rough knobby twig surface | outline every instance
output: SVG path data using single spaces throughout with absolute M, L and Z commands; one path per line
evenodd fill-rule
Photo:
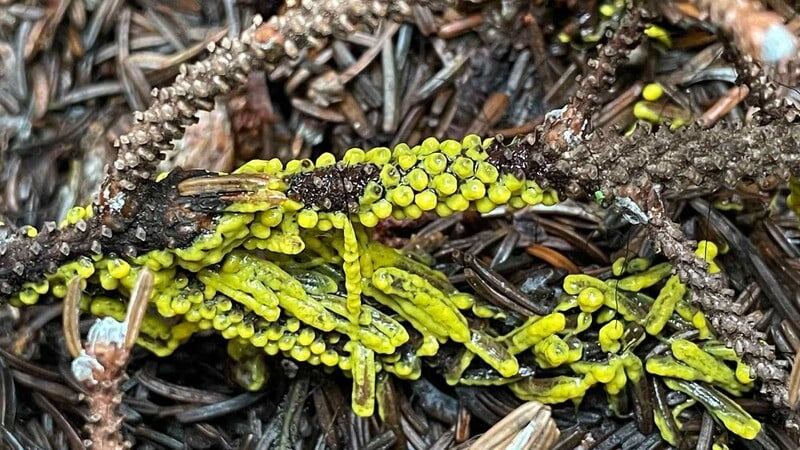
M 72 362 L 72 371 L 77 380 L 83 383 L 86 388 L 90 419 L 86 426 L 92 450 L 119 450 L 131 447 L 130 443 L 124 440 L 120 429 L 125 417 L 118 411 L 123 397 L 119 385 L 127 379 L 125 369 L 128 363 L 131 351 L 138 336 L 143 318 L 153 291 L 153 274 L 149 269 L 145 269 L 140 272 L 132 292 L 126 319 L 122 323 L 108 317 L 97 321 L 90 330 L 83 350 Z
M 111 253 L 132 257 L 155 248 L 171 248 L 187 245 L 201 232 L 209 229 L 212 225 L 211 216 L 188 208 L 178 193 L 177 184 L 204 171 L 173 171 L 166 179 L 158 183 L 149 179 L 140 179 L 132 191 L 116 191 L 113 183 L 99 196 L 94 216 L 70 226 L 58 229 L 54 223 L 47 223 L 35 237 L 31 238 L 21 230 L 0 244 L 0 292 L 7 295 L 16 290 L 26 281 L 40 279 L 46 274 L 55 272 L 59 266 L 82 256 L 105 253 Z
M 119 386 L 126 378 L 125 369 L 129 356 L 129 350 L 121 346 L 119 342 L 112 342 L 102 338 L 87 341 L 84 353 L 80 358 L 93 359 L 96 365 L 91 369 L 92 377 L 92 382 L 84 381 L 88 392 L 87 399 L 91 420 L 87 425 L 88 437 L 93 449 L 102 450 L 117 450 L 131 447 L 125 441 L 121 433 L 121 426 L 124 418 L 118 411 L 123 397 Z M 112 319 L 107 318 L 94 325 L 93 329 L 98 333 L 105 333 L 101 328 L 111 328 L 120 326 Z
M 573 99 L 553 120 L 545 122 L 540 131 L 513 142 L 506 150 L 507 154 L 521 153 L 528 176 L 538 175 L 544 183 L 574 198 L 589 197 L 599 191 L 608 201 L 616 198 L 633 200 L 643 223 L 647 223 L 648 236 L 673 264 L 675 273 L 691 288 L 692 300 L 706 312 L 719 338 L 738 353 L 764 383 L 762 390 L 769 393 L 776 404 L 786 404 L 788 374 L 782 361 L 776 363 L 774 349 L 754 327 L 757 317 L 743 317 L 733 301 L 733 295 L 723 274 L 707 274 L 707 264 L 693 253 L 691 244 L 666 213 L 660 195 L 664 192 L 677 192 L 683 189 L 704 188 L 713 190 L 733 186 L 742 179 L 750 179 L 765 187 L 772 185 L 776 179 L 784 181 L 800 169 L 800 131 L 786 122 L 793 115 L 760 127 L 749 126 L 741 128 L 719 125 L 709 130 L 694 126 L 675 133 L 662 129 L 654 134 L 639 131 L 632 137 L 606 136 L 600 132 L 592 132 L 589 120 L 598 107 L 598 97 L 613 84 L 615 72 L 639 41 L 646 13 L 635 8 L 619 27 L 614 36 L 600 51 L 599 60 L 588 63 L 595 71 L 585 77 Z M 712 19 L 722 24 L 738 15 L 727 15 L 713 2 L 697 1 L 700 6 L 708 9 Z M 734 2 L 736 7 L 751 8 L 744 2 Z
M 336 33 L 349 33 L 354 19 L 376 27 L 380 18 L 390 15 L 408 14 L 409 8 L 406 2 L 365 2 L 354 0 L 345 2 L 304 2 L 263 23 L 260 18 L 237 39 L 223 38 L 219 44 L 209 44 L 207 57 L 199 62 L 181 66 L 181 72 L 170 86 L 152 90 L 152 103 L 146 110 L 135 112 L 132 129 L 117 140 L 118 153 L 95 200 L 96 216 L 76 225 L 57 230 L 51 222 L 33 239 L 21 232 L 0 244 L 0 294 L 7 295 L 17 290 L 24 281 L 38 279 L 66 262 L 82 256 L 102 253 L 114 253 L 131 257 L 156 248 L 173 248 L 183 246 L 209 226 L 209 216 L 185 210 L 177 212 L 175 189 L 150 181 L 155 178 L 157 165 L 173 147 L 173 142 L 181 138 L 186 128 L 198 122 L 196 112 L 213 110 L 214 97 L 227 94 L 246 84 L 249 72 L 258 71 L 270 72 L 285 59 L 297 56 L 299 50 L 318 43 L 317 39 Z M 160 226 L 156 228 L 140 230 L 142 217 Z M 177 175 L 176 183 L 190 175 Z
M 598 112 L 603 103 L 603 98 L 615 83 L 617 68 L 627 60 L 630 53 L 641 43 L 646 20 L 650 17 L 646 9 L 634 8 L 623 19 L 610 41 L 599 49 L 598 58 L 588 60 L 587 65 L 593 71 L 584 75 L 576 92 L 565 107 L 549 115 L 551 120 L 543 124 L 545 149 L 552 153 L 559 153 L 572 144 L 585 138 L 592 130 L 590 121 L 593 115 Z
M 657 191 L 646 186 L 641 188 L 630 188 L 619 193 L 628 193 L 648 214 L 648 231 L 657 249 L 673 263 L 675 272 L 690 288 L 691 300 L 703 310 L 718 338 L 728 346 L 733 348 L 751 368 L 751 372 L 762 381 L 762 392 L 768 394 L 776 405 L 785 405 L 788 397 L 787 384 L 788 375 L 784 361 L 776 361 L 774 347 L 765 343 L 766 335 L 756 329 L 756 323 L 761 317 L 760 312 L 744 316 L 741 305 L 735 301 L 734 292 L 730 287 L 727 278 L 722 273 L 712 274 L 708 273 L 708 265 L 694 254 L 693 247 L 676 223 L 671 220 Z

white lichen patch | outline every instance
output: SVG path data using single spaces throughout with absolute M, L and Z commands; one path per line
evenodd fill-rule
M 104 372 L 104 367 L 99 363 L 95 357 L 88 354 L 83 349 L 79 356 L 72 361 L 71 368 L 73 374 L 79 382 L 90 384 L 94 384 L 98 381 L 94 377 L 94 372 Z
M 114 345 L 121 348 L 125 340 L 125 336 L 127 332 L 127 324 L 116 320 L 110 317 L 105 317 L 96 321 L 90 329 L 88 333 L 87 340 L 90 348 L 94 349 L 97 344 L 104 345 Z

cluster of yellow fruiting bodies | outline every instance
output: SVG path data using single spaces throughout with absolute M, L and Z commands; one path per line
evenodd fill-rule
M 511 208 L 558 202 L 556 192 L 544 189 L 519 171 L 508 173 L 502 159 L 489 154 L 492 141 L 469 135 L 461 141 L 428 139 L 416 147 L 350 149 L 338 163 L 331 154 L 323 154 L 315 161 L 250 161 L 231 175 L 190 180 L 192 193 L 221 180 L 256 181 L 255 188 L 220 211 L 212 231 L 200 236 L 187 248 L 155 250 L 131 259 L 114 254 L 79 258 L 38 282 L 27 284 L 12 300 L 17 304 L 34 304 L 45 293 L 64 298 L 68 282 L 78 276 L 84 292 L 81 307 L 98 316 L 124 317 L 125 304 L 139 271 L 146 266 L 155 274 L 152 306 L 143 324 L 138 343 L 158 355 L 168 355 L 195 333 L 213 329 L 229 341 L 228 351 L 239 367 L 237 380 L 250 389 L 258 389 L 268 380 L 263 356 L 279 354 L 307 364 L 340 369 L 353 378 L 352 408 L 359 415 L 373 415 L 377 374 L 384 371 L 409 380 L 421 376 L 422 358 L 435 356 L 443 344 L 454 343 L 462 347 L 459 361 L 444 374 L 451 384 L 507 384 L 519 397 L 553 403 L 581 399 L 590 387 L 602 384 L 610 397 L 619 396 L 628 381 L 639 381 L 645 372 L 670 379 L 706 382 L 736 395 L 752 387 L 749 371 L 731 352 L 715 343 L 702 314 L 685 299 L 686 290 L 666 263 L 651 266 L 648 260 L 619 261 L 612 269 L 617 279 L 605 281 L 585 275 L 570 275 L 563 281 L 564 295 L 552 314 L 522 318 L 522 324 L 503 336 L 477 323 L 490 324 L 500 311 L 485 300 L 457 290 L 442 273 L 370 238 L 369 231 L 383 218 L 418 218 L 428 210 L 442 217 L 472 208 L 486 213 L 503 204 Z M 646 334 L 661 337 L 666 326 L 698 329 L 701 344 L 686 340 L 671 341 L 668 353 L 642 361 L 633 351 Z M 734 433 L 751 438 L 760 426 L 739 408 L 706 407 Z M 585 359 L 583 335 L 592 337 L 606 356 L 602 361 Z M 93 213 L 90 207 L 72 209 L 63 226 L 74 224 Z M 546 378 L 547 369 L 567 366 L 575 375 Z M 709 242 L 698 252 L 712 261 L 717 249 Z M 667 280 L 654 299 L 642 292 Z M 524 376 L 524 364 L 539 366 L 536 377 Z M 482 367 L 480 377 L 471 376 L 469 369 L 476 364 Z

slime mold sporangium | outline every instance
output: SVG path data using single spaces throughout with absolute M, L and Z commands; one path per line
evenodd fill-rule
M 614 279 L 605 280 L 578 274 L 566 276 L 559 301 L 521 319 L 511 330 L 500 334 L 491 324 L 506 315 L 484 299 L 457 290 L 442 273 L 400 251 L 373 240 L 369 232 L 384 218 L 415 219 L 430 211 L 441 217 L 472 209 L 485 214 L 502 205 L 512 209 L 559 202 L 555 190 L 539 187 L 524 156 L 473 134 L 460 141 L 429 138 L 413 148 L 401 143 L 394 148 L 350 149 L 339 162 L 327 152 L 313 161 L 252 160 L 229 175 L 203 174 L 178 181 L 177 189 L 197 210 L 218 213 L 212 227 L 185 247 L 156 249 L 138 256 L 99 254 L 69 262 L 41 281 L 28 283 L 11 298 L 16 305 L 35 303 L 42 293 L 64 298 L 70 280 L 80 279 L 82 308 L 98 316 L 125 317 L 125 300 L 144 266 L 154 273 L 154 293 L 137 343 L 158 355 L 168 355 L 195 333 L 213 329 L 228 341 L 228 351 L 236 365 L 235 378 L 245 389 L 258 390 L 270 379 L 262 358 L 278 354 L 296 361 L 342 371 L 353 379 L 352 406 L 357 415 L 373 415 L 379 373 L 383 371 L 408 380 L 420 377 L 425 359 L 435 359 L 445 346 L 458 348 L 457 356 L 440 368 L 448 384 L 507 385 L 520 398 L 550 403 L 581 400 L 588 389 L 602 385 L 614 406 L 626 385 L 643 383 L 645 373 L 671 380 L 677 389 L 699 399 L 729 430 L 745 438 L 753 438 L 761 426 L 729 399 L 753 388 L 750 370 L 731 350 L 715 341 L 702 313 L 685 299 L 686 289 L 667 262 L 653 265 L 648 260 L 618 261 L 613 267 Z M 634 351 L 647 335 L 661 337 L 666 325 L 695 331 L 691 338 L 672 338 L 664 351 L 644 358 Z M 718 251 L 713 243 L 701 241 L 697 254 L 707 259 L 711 272 L 719 270 L 714 261 Z M 91 207 L 73 209 L 62 226 L 73 225 L 93 214 Z M 655 420 L 666 441 L 673 441 L 668 428 Z M 645 292 L 660 286 L 654 298 Z

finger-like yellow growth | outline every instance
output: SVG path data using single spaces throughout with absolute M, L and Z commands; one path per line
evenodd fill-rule
M 672 315 L 679 301 L 682 300 L 686 292 L 686 288 L 677 276 L 671 276 L 661 290 L 653 305 L 645 318 L 645 325 L 647 333 L 655 335 L 660 333 Z
M 556 404 L 571 400 L 578 402 L 582 399 L 585 393 L 597 382 L 586 377 L 559 376 L 551 378 L 536 378 L 532 377 L 510 384 L 509 386 L 516 396 L 524 400 L 534 400 L 549 404 Z
M 473 352 L 486 362 L 504 377 L 510 377 L 517 374 L 519 370 L 519 365 L 516 359 L 501 342 L 482 332 L 473 329 L 470 341 L 465 344 L 468 349 Z
M 713 242 L 707 241 L 700 241 L 695 252 L 696 255 L 701 258 L 708 262 L 709 266 L 708 271 L 712 274 L 719 273 L 721 269 L 719 267 L 716 263 L 715 259 L 719 252 L 718 247 Z
M 567 343 L 557 335 L 551 335 L 534 345 L 534 352 L 536 356 L 536 360 L 538 365 L 543 368 L 551 368 L 560 366 L 570 360 L 570 349 Z
M 467 342 L 470 338 L 470 334 L 466 320 L 452 303 L 446 298 L 442 292 L 435 288 L 425 279 L 416 275 L 405 273 L 399 269 L 391 268 L 382 268 L 375 271 L 372 277 L 372 285 L 384 293 L 400 297 L 408 301 L 400 304 L 401 308 L 408 314 L 424 325 L 442 339 L 448 338 L 461 343 Z
M 623 323 L 618 320 L 613 320 L 602 326 L 599 332 L 599 341 L 601 348 L 604 352 L 616 353 L 620 350 L 621 346 L 620 340 L 622 337 L 625 329 Z
M 663 263 L 654 266 L 644 271 L 619 280 L 618 287 L 623 290 L 637 292 L 650 287 L 654 285 L 669 275 L 673 269 L 670 263 Z
M 723 394 L 711 388 L 701 384 L 672 379 L 664 379 L 669 388 L 683 392 L 704 405 L 709 412 L 717 419 L 724 424 L 726 428 L 737 435 L 750 440 L 755 439 L 761 429 L 761 423 L 754 419 L 735 402 Z
M 680 379 L 688 381 L 696 381 L 713 382 L 713 378 L 701 370 L 698 370 L 681 362 L 670 356 L 659 356 L 649 358 L 646 363 L 645 368 L 647 372 L 656 375 Z
M 603 305 L 605 300 L 603 292 L 594 287 L 588 287 L 582 290 L 581 290 L 577 297 L 578 304 L 581 310 L 588 313 L 592 313 L 598 310 Z
M 751 376 L 751 371 L 750 367 L 742 362 L 741 358 L 737 355 L 733 349 L 728 347 L 721 343 L 712 341 L 703 344 L 702 349 L 706 352 L 721 360 L 734 362 L 736 365 L 735 371 L 736 379 L 743 384 L 751 384 L 754 380 Z
M 240 187 L 243 193 L 221 204 L 210 229 L 182 249 L 160 248 L 134 258 L 106 254 L 72 261 L 37 283 L 26 283 L 13 302 L 29 305 L 45 294 L 66 295 L 66 284 L 76 276 L 94 299 L 88 306 L 94 314 L 122 317 L 125 302 L 143 266 L 155 273 L 152 307 L 145 318 L 139 343 L 157 354 L 166 355 L 199 331 L 215 332 L 227 340 L 233 378 L 248 390 L 258 390 L 269 380 L 264 355 L 278 355 L 302 363 L 340 369 L 353 379 L 352 407 L 359 416 L 373 414 L 377 376 L 383 371 L 408 380 L 421 377 L 422 359 L 446 353 L 445 379 L 449 384 L 508 385 L 519 397 L 554 403 L 581 400 L 589 388 L 602 385 L 614 403 L 628 382 L 641 383 L 644 371 L 683 382 L 702 381 L 719 386 L 736 395 L 752 387 L 748 367 L 722 348 L 685 341 L 672 341 L 671 354 L 651 357 L 645 363 L 633 352 L 646 333 L 660 335 L 667 324 L 697 327 L 703 339 L 712 337 L 703 315 L 684 298 L 685 287 L 673 276 L 669 263 L 655 264 L 644 258 L 614 261 L 611 272 L 622 279 L 603 279 L 581 274 L 567 276 L 563 282 L 564 293 L 551 313 L 522 318 L 482 297 L 458 292 L 445 274 L 432 268 L 432 257 L 423 263 L 372 240 L 371 229 L 387 218 L 412 219 L 434 214 L 443 217 L 471 209 L 485 214 L 500 206 L 513 208 L 558 202 L 558 192 L 540 187 L 525 156 L 474 135 L 460 141 L 425 139 L 420 145 L 348 150 L 340 162 L 329 152 L 312 161 L 250 161 L 229 177 L 210 177 L 215 185 Z M 748 434 L 753 428 L 727 405 L 712 405 L 721 421 L 737 432 Z M 713 260 L 719 250 L 711 243 L 701 242 L 696 253 L 707 260 L 712 273 L 720 269 Z M 93 213 L 92 207 L 70 210 L 65 224 L 79 224 Z M 188 183 L 187 192 L 205 192 L 201 182 Z M 597 360 L 597 346 L 609 355 L 606 360 Z M 497 321 L 506 334 L 498 337 Z M 24 229 L 30 237 L 37 230 Z
M 222 275 L 209 270 L 205 270 L 198 273 L 198 279 L 206 285 L 206 297 L 213 296 L 214 293 L 219 292 L 233 299 L 267 320 L 272 321 L 276 320 L 280 314 L 277 296 L 268 288 L 256 280 L 252 280 L 246 284 L 241 282 L 238 277 L 232 274 Z M 254 293 L 259 293 L 257 298 L 247 292 L 244 288 Z
M 738 381 L 733 370 L 729 367 L 721 360 L 716 358 L 702 349 L 696 344 L 690 341 L 683 339 L 677 339 L 672 342 L 671 347 L 672 352 L 675 357 L 687 365 L 705 374 L 716 384 L 735 395 L 738 395 L 750 388 Z
M 614 276 L 620 276 L 626 273 L 637 273 L 646 270 L 650 265 L 650 261 L 645 258 L 634 258 L 629 260 L 624 257 L 620 257 L 613 262 L 612 267 L 612 272 Z
M 552 313 L 552 314 L 539 318 L 530 319 L 527 323 L 505 338 L 510 341 L 510 353 L 517 354 L 535 345 L 544 339 L 565 329 L 566 321 L 564 314 L 560 313 Z
M 352 405 L 353 411 L 360 416 L 371 416 L 374 410 L 376 373 L 376 366 L 373 352 L 362 345 L 354 342 L 350 359 L 353 378 Z

